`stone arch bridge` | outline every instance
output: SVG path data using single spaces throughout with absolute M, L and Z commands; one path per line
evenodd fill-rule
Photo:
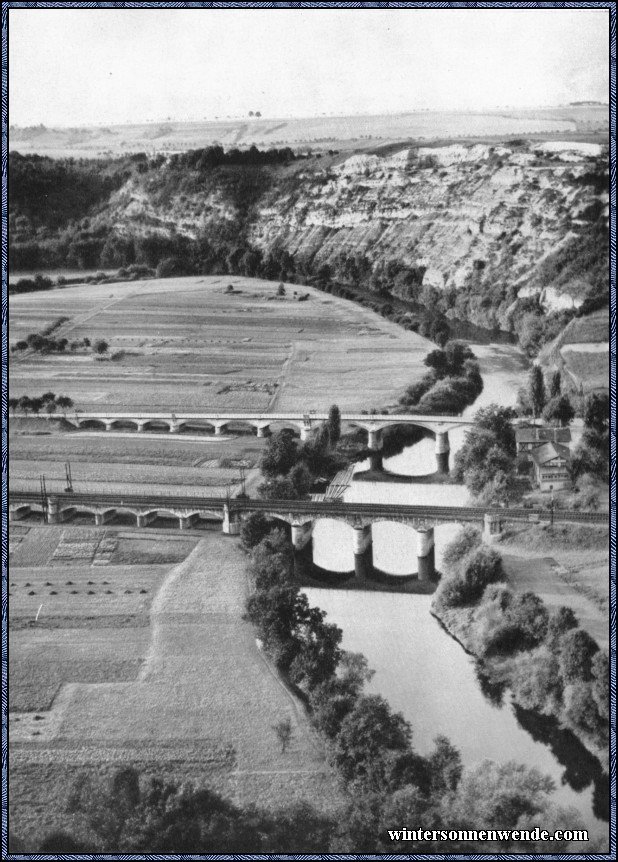
M 505 521 L 557 521 L 579 523 L 607 523 L 607 513 L 517 509 L 383 504 L 345 503 L 337 501 L 308 501 L 233 499 L 214 497 L 197 497 L 132 495 L 120 493 L 110 494 L 84 494 L 68 493 L 43 496 L 34 491 L 13 491 L 9 497 L 9 517 L 12 522 L 26 517 L 32 512 L 41 513 L 46 523 L 59 524 L 80 512 L 92 514 L 96 525 L 103 526 L 117 513 L 128 513 L 134 516 L 138 527 L 145 527 L 161 514 L 177 519 L 180 529 L 191 529 L 201 519 L 221 521 L 224 534 L 235 535 L 239 534 L 242 518 L 253 512 L 259 512 L 290 525 L 292 542 L 297 556 L 310 556 L 313 528 L 316 521 L 327 518 L 344 522 L 352 528 L 356 576 L 363 578 L 372 571 L 372 525 L 381 522 L 405 523 L 416 531 L 419 579 L 430 579 L 435 572 L 434 528 L 446 523 L 476 523 L 483 526 L 485 539 L 490 541 L 498 535 Z
M 49 418 L 62 419 L 78 429 L 91 428 L 109 431 L 128 429 L 140 432 L 156 430 L 177 434 L 190 429 L 211 431 L 215 436 L 222 436 L 232 427 L 236 429 L 245 428 L 255 432 L 258 438 L 267 436 L 273 427 L 287 427 L 297 432 L 302 440 L 306 440 L 313 429 L 320 427 L 328 420 L 328 413 L 274 413 L 270 414 L 248 413 L 221 413 L 211 412 L 189 413 L 149 412 L 104 412 L 76 411 L 72 413 L 52 413 Z M 422 428 L 434 436 L 438 472 L 448 472 L 450 446 L 448 433 L 450 429 L 468 426 L 471 422 L 460 417 L 417 414 L 370 414 L 341 412 L 341 421 L 344 426 L 364 429 L 368 436 L 368 447 L 374 454 L 372 458 L 372 467 L 379 468 L 383 430 L 399 425 Z

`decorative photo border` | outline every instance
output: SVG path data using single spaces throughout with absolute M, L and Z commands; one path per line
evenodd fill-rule
M 559 860 L 575 859 L 616 860 L 616 224 L 616 0 L 607 2 L 457 2 L 103 2 L 7 2 L 1 1 L 2 54 L 2 527 L 2 580 L 1 584 L 2 622 L 2 857 L 10 860 L 57 859 L 195 860 L 200 859 L 227 860 L 261 860 L 316 859 L 329 860 L 366 859 L 405 860 L 536 859 Z M 8 751 L 7 656 L 8 634 L 8 471 L 7 457 L 8 435 L 8 268 L 7 245 L 8 215 L 7 195 L 10 179 L 7 175 L 8 151 L 8 45 L 11 10 L 20 8 L 73 9 L 155 9 L 159 8 L 184 9 L 316 9 L 393 9 L 444 9 L 444 14 L 453 9 L 607 9 L 610 17 L 609 64 L 610 73 L 609 112 L 610 133 L 609 148 L 610 172 L 610 339 L 611 459 L 610 497 L 610 650 L 611 692 L 610 773 L 611 788 L 609 833 L 611 851 L 607 854 L 488 854 L 468 855 L 446 854 L 388 855 L 339 854 L 291 855 L 286 854 L 206 855 L 120 855 L 102 854 L 49 856 L 40 854 L 8 854 Z

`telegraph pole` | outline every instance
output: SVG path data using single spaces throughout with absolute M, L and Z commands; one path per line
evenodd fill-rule
M 40 479 L 40 485 L 41 503 L 44 523 L 47 524 L 48 522 L 48 499 L 46 489 L 46 483 L 45 476 L 41 474 Z

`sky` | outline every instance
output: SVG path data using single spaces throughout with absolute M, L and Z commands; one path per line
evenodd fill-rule
M 232 9 L 28 9 L 9 10 L 9 122 L 14 125 L 81 126 L 165 120 L 196 120 L 246 116 L 252 109 L 269 118 L 303 116 L 392 113 L 425 109 L 458 110 L 557 105 L 579 100 L 608 100 L 608 10 L 596 9 Z

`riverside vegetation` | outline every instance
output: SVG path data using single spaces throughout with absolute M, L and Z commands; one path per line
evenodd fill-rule
M 344 808 L 334 817 L 323 816 L 303 802 L 275 812 L 235 805 L 209 789 L 142 777 L 132 768 L 118 770 L 109 782 L 78 780 L 68 801 L 69 812 L 82 823 L 75 835 L 57 831 L 44 838 L 40 852 L 184 852 L 473 852 L 486 851 L 567 852 L 574 847 L 567 842 L 497 843 L 491 846 L 472 842 L 425 842 L 391 841 L 387 831 L 404 823 L 423 823 L 427 829 L 468 829 L 472 822 L 489 829 L 525 828 L 566 829 L 582 828 L 578 813 L 552 803 L 553 781 L 537 770 L 511 761 L 500 765 L 487 761 L 464 770 L 459 753 L 445 737 L 437 737 L 433 751 L 423 758 L 413 749 L 411 725 L 380 696 L 364 694 L 363 687 L 372 674 L 364 657 L 341 649 L 342 631 L 318 608 L 311 605 L 294 580 L 293 549 L 285 531 L 257 512 L 244 522 L 240 539 L 248 553 L 252 589 L 247 601 L 247 616 L 254 624 L 263 649 L 284 680 L 304 703 L 313 724 L 323 737 L 344 791 Z M 468 601 L 481 594 L 483 585 L 496 583 L 501 575 L 499 555 L 480 546 L 468 529 L 448 548 L 448 567 L 460 566 L 457 575 L 448 575 L 444 590 L 450 601 Z M 557 660 L 570 679 L 585 683 L 577 644 L 573 643 L 574 622 L 563 612 L 547 621 L 548 638 L 560 643 Z M 526 626 L 530 644 L 539 638 L 538 603 L 524 599 L 509 602 L 517 625 Z M 601 663 L 596 652 L 585 661 L 593 689 Z M 11 836 L 11 851 L 18 852 L 25 846 L 18 836 Z
M 443 577 L 433 600 L 433 611 L 447 628 L 469 651 L 480 659 L 484 674 L 502 690 L 508 687 L 515 703 L 524 709 L 555 718 L 560 725 L 569 729 L 605 763 L 609 741 L 609 656 L 580 625 L 572 609 L 562 606 L 551 612 L 534 592 L 514 593 L 507 584 L 499 551 L 482 543 L 480 532 L 468 525 L 449 546 L 443 560 Z

